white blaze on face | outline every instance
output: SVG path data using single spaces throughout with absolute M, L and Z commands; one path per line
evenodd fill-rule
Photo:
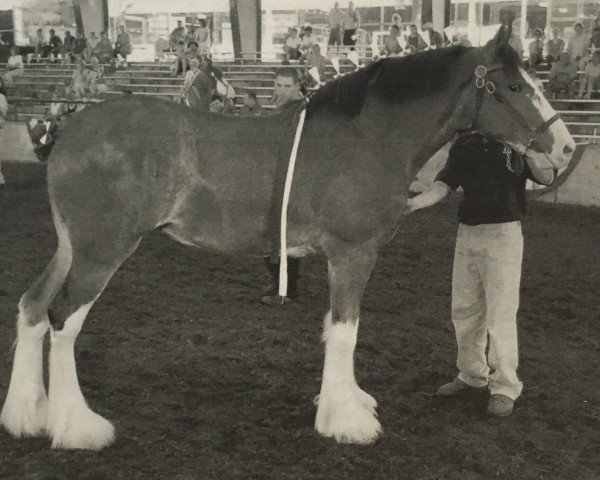
M 551 154 L 542 154 L 538 152 L 527 151 L 527 155 L 540 161 L 550 162 L 554 168 L 561 168 L 567 165 L 574 151 L 575 145 L 574 140 L 562 120 L 559 119 L 551 124 L 548 128 L 553 137 L 554 142 Z M 556 113 L 540 89 L 523 68 L 518 68 L 523 78 L 534 91 L 534 97 L 531 101 L 539 113 L 544 122 L 553 117 Z M 538 125 L 531 125 L 532 129 L 538 127 Z

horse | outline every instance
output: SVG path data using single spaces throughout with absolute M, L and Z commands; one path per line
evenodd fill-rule
M 54 448 L 99 450 L 114 441 L 114 425 L 90 409 L 84 398 L 77 378 L 74 345 L 87 315 L 112 276 L 148 233 L 157 229 L 184 244 L 228 254 L 268 256 L 272 249 L 271 216 L 280 206 L 277 184 L 290 152 L 300 105 L 292 105 L 277 114 L 263 117 L 234 117 L 199 111 L 158 99 L 131 96 L 95 105 L 75 114 L 78 119 L 66 127 L 49 159 L 47 186 L 58 243 L 53 259 L 20 300 L 12 374 L 0 422 L 13 437 L 48 435 Z M 286 254 L 299 257 L 315 253 L 327 257 L 331 303 L 322 327 L 325 356 L 315 423 L 317 433 L 344 443 L 371 444 L 383 431 L 376 415 L 377 400 L 359 387 L 354 374 L 354 357 L 362 296 L 381 247 L 400 231 L 411 178 L 434 153 L 462 130 L 473 129 L 513 147 L 543 169 L 559 169 L 567 165 L 575 147 L 571 134 L 521 66 L 517 53 L 507 44 L 512 28 L 509 22 L 483 47 L 471 48 L 459 46 L 382 60 L 326 84 L 312 96 L 306 107 L 304 128 L 297 151 L 296 169 L 289 199 Z M 43 337 L 50 331 L 48 393 L 43 383 Z

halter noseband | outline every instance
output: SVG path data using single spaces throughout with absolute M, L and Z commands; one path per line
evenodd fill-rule
M 489 67 L 482 65 L 477 66 L 474 71 L 476 88 L 481 92 L 485 89 L 488 93 L 493 95 L 497 102 L 504 103 L 504 100 L 493 82 L 487 78 L 489 72 L 502 69 L 505 66 L 501 64 L 495 64 Z M 531 127 L 525 117 L 511 105 L 507 103 L 507 106 L 517 118 L 517 119 L 528 131 L 526 137 L 527 141 L 526 150 L 539 138 L 542 133 L 546 132 L 553 123 L 560 119 L 558 112 L 547 120 L 535 127 Z M 482 99 L 480 95 L 481 99 L 477 110 L 478 115 Z

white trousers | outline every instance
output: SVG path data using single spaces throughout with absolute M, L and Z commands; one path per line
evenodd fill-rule
M 457 365 L 459 370 L 458 379 L 474 387 L 489 386 L 492 394 L 503 394 L 514 400 L 521 394 L 522 384 L 517 377 L 518 349 L 516 316 L 518 309 L 523 246 L 523 239 L 520 222 L 471 226 L 460 224 L 456 244 L 452 284 L 452 320 L 455 328 L 458 347 Z M 489 336 L 489 355 L 486 362 L 486 348 Z

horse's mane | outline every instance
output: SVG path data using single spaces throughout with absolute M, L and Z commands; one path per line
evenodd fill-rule
M 452 78 L 451 74 L 457 66 L 457 61 L 469 48 L 461 46 L 455 46 L 447 48 L 413 54 L 406 57 L 381 59 L 364 68 L 327 83 L 312 95 L 308 104 L 307 113 L 310 114 L 322 109 L 339 112 L 351 117 L 360 113 L 368 91 L 368 86 L 372 86 L 374 92 L 382 97 L 388 102 L 400 104 L 409 100 L 432 94 L 444 88 Z M 512 62 L 512 57 L 507 53 L 506 60 Z

